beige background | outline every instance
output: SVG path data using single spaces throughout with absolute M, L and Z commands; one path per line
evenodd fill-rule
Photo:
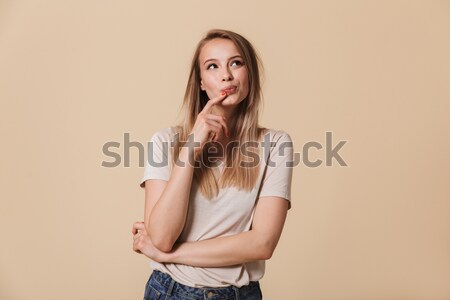
M 259 50 L 266 67 L 264 125 L 285 130 L 292 135 L 297 153 L 309 141 L 325 142 L 325 132 L 333 131 L 333 145 L 342 140 L 348 141 L 339 153 L 349 166 L 309 168 L 302 164 L 294 169 L 293 203 L 282 238 L 261 282 L 265 299 L 450 299 L 450 121 L 450 1 L 263 1 L 113 1 L 1 0 L 0 5 L 0 128 L 1 132 L 0 281 L 0 299 L 141 299 L 150 271 L 147 259 L 132 252 L 131 225 L 143 217 L 144 192 L 137 186 L 143 174 L 136 148 L 131 149 L 131 167 L 104 168 L 100 163 L 111 160 L 102 153 L 102 145 L 109 141 L 120 142 L 123 151 L 124 133 L 129 133 L 131 140 L 145 143 L 154 131 L 175 123 L 187 79 L 189 63 L 197 42 L 210 27 L 234 30 L 248 37 Z M 312 152 L 311 159 L 325 159 L 324 149 Z

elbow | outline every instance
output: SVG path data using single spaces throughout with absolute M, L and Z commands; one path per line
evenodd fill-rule
M 173 246 L 174 244 L 167 240 L 169 239 L 165 238 L 167 239 L 157 239 L 153 240 L 151 237 L 152 242 L 154 247 L 163 252 L 169 253 L 168 252 L 172 251 Z
M 154 247 L 159 250 L 167 253 L 172 251 L 175 244 L 178 238 L 179 234 L 176 233 L 169 230 L 162 230 L 161 227 L 163 226 L 159 226 L 148 221 L 148 225 L 146 227 L 147 232 Z
M 256 251 L 259 253 L 258 258 L 260 260 L 267 260 L 271 258 L 275 250 L 276 245 L 275 245 L 269 240 L 264 240 L 266 241 L 262 241 L 262 242 L 259 247 L 258 246 L 259 251 Z
M 152 232 L 147 226 L 147 232 L 150 238 L 152 245 L 158 250 L 164 252 L 171 252 L 174 245 L 174 241 L 169 237 L 165 234 L 162 234 L 158 232 Z
M 260 252 L 260 256 L 259 259 L 262 260 L 268 260 L 272 257 L 274 250 L 268 247 L 264 247 L 266 248 L 261 248 Z

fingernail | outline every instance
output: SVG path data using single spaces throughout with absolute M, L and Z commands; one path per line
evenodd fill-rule
M 226 95 L 226 92 L 222 91 L 221 93 L 221 97 L 222 96 Z

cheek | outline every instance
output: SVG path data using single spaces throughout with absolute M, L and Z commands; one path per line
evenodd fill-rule
M 214 78 L 211 78 L 211 75 L 205 75 L 200 78 L 202 78 L 203 86 L 205 89 L 209 89 L 214 88 L 214 82 L 215 82 Z
M 240 79 L 241 82 L 244 87 L 246 87 L 247 90 L 248 88 L 248 74 L 247 70 L 243 70 L 239 75 Z
M 241 81 L 242 85 L 244 90 L 248 92 L 249 88 L 249 82 L 246 74 Z

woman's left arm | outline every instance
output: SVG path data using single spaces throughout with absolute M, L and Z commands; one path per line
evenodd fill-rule
M 187 242 L 175 244 L 173 250 L 167 253 L 150 249 L 152 247 L 151 242 L 146 234 L 144 234 L 137 238 L 135 237 L 134 250 L 143 254 L 156 261 L 161 262 L 183 264 L 198 267 L 221 267 L 234 265 L 252 261 L 269 259 L 272 255 L 280 238 L 287 214 L 288 206 L 288 201 L 280 197 L 267 196 L 259 198 L 256 206 L 251 230 L 237 234 L 228 236 L 193 242 Z M 141 228 L 133 229 L 133 233 L 137 233 L 137 229 L 146 230 Z

